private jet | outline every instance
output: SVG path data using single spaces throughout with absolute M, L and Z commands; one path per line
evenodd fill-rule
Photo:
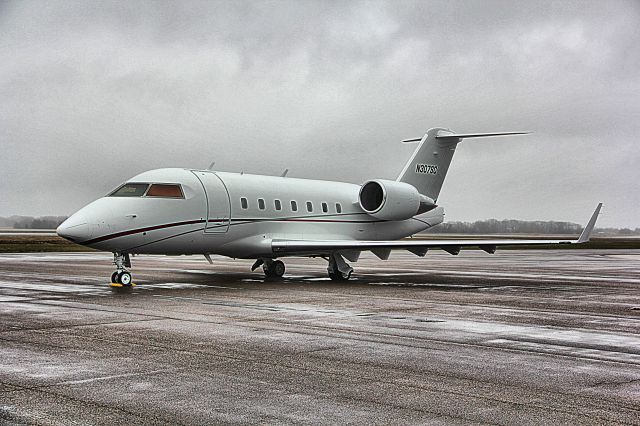
M 99 250 L 112 252 L 115 268 L 110 283 L 120 286 L 132 286 L 131 254 L 202 255 L 212 264 L 211 254 L 256 261 L 250 270 L 261 267 L 268 278 L 279 278 L 285 274 L 285 265 L 281 259 L 288 257 L 321 257 L 328 261 L 328 276 L 333 280 L 348 280 L 354 271 L 347 261 L 356 263 L 362 251 L 369 251 L 382 260 L 387 260 L 392 250 L 405 250 L 422 257 L 431 249 L 440 249 L 456 256 L 462 248 L 478 248 L 492 254 L 501 246 L 564 244 L 580 244 L 588 241 L 601 208 L 599 203 L 579 238 L 565 240 L 479 239 L 416 239 L 406 238 L 444 222 L 444 209 L 436 203 L 457 146 L 463 139 L 526 134 L 519 132 L 457 134 L 446 128 L 432 128 L 421 138 L 406 139 L 402 142 L 418 142 L 417 147 L 396 180 L 372 179 L 360 185 L 342 182 L 224 172 L 183 168 L 167 168 L 148 171 L 135 176 L 105 196 L 87 205 L 71 216 L 57 228 L 57 234 L 73 242 Z

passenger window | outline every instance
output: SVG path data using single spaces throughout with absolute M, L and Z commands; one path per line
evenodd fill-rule
M 262 198 L 258 199 L 258 206 L 260 210 L 264 210 L 265 208 L 265 203 L 264 199 L 260 199 Z
M 144 183 L 126 183 L 111 193 L 109 196 L 118 197 L 142 197 L 150 184 Z
M 292 200 L 291 203 L 291 211 L 296 212 L 298 210 L 297 203 L 297 202 Z
M 241 205 L 242 209 L 247 209 L 248 207 L 248 202 L 246 198 L 244 197 L 242 197 L 241 200 Z
M 328 206 L 326 202 L 323 202 L 322 205 L 322 210 L 324 213 L 328 213 Z
M 306 202 L 307 211 L 309 212 L 313 212 L 313 207 L 312 202 L 308 201 L 309 202 Z
M 280 200 L 276 199 L 274 201 L 275 209 L 279 211 L 282 209 L 281 202 Z
M 336 212 L 340 214 L 341 212 L 342 214 L 342 208 L 340 203 L 336 203 L 335 208 L 336 206 Z
M 147 197 L 153 197 L 176 198 L 184 198 L 184 196 L 180 185 L 174 184 L 152 184 L 146 194 Z

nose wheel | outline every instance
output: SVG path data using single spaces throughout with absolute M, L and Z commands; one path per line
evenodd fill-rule
M 129 271 L 121 271 L 119 272 L 117 271 L 112 274 L 112 283 L 115 284 L 122 284 L 120 285 L 128 286 L 132 285 L 132 277 Z
M 128 253 L 114 253 L 114 263 L 117 269 L 111 276 L 111 287 L 129 287 L 133 286 L 131 273 L 124 268 L 127 267 L 131 267 L 130 257 Z

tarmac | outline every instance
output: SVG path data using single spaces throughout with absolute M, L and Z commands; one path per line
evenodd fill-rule
M 251 262 L 214 257 L 213 266 L 201 257 L 136 256 L 132 259 L 135 288 L 120 292 L 107 287 L 112 269 L 110 253 L 44 254 L 0 254 L 0 424 L 235 424 L 239 423 L 326 424 L 640 424 L 640 250 L 571 250 L 499 251 L 494 255 L 472 250 L 453 256 L 435 250 L 422 259 L 407 253 L 394 253 L 387 262 L 366 254 L 355 264 L 354 280 L 342 283 L 329 281 L 324 259 L 284 259 L 288 270 L 283 281 L 265 281 L 260 271 L 249 272 Z

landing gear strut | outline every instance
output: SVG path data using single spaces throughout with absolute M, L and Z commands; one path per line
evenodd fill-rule
M 262 265 L 263 270 L 267 278 L 280 278 L 284 275 L 285 271 L 285 266 L 283 262 L 279 260 L 265 259 L 258 259 L 254 264 L 251 269 L 253 271 L 258 267 Z
M 329 264 L 327 270 L 330 278 L 335 281 L 345 281 L 349 280 L 354 269 L 350 267 L 339 253 L 332 253 L 328 258 Z
M 130 273 L 124 268 L 131 267 L 130 257 L 128 253 L 114 253 L 114 260 L 113 262 L 117 269 L 111 276 L 111 283 L 114 284 L 124 286 L 132 286 L 132 278 Z

